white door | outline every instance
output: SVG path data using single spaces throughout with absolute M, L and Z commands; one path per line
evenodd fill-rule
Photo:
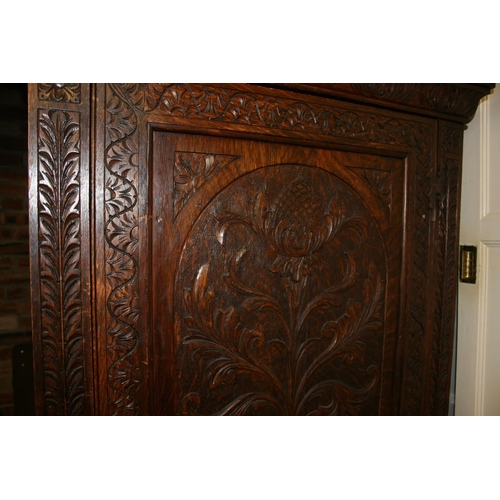
M 493 92 L 482 101 L 474 118 L 468 126 L 464 136 L 464 150 L 460 244 L 477 246 L 477 284 L 460 283 L 458 295 L 458 327 L 455 402 L 455 415 L 500 415 L 500 83 Z

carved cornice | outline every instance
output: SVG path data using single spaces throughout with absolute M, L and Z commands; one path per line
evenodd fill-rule
M 411 113 L 443 118 L 466 123 L 472 119 L 480 100 L 491 92 L 495 84 L 426 84 L 404 83 L 394 84 L 382 83 L 350 84 L 332 83 L 308 84 L 273 84 L 273 86 L 338 98 L 352 100 L 363 103 L 401 109 Z

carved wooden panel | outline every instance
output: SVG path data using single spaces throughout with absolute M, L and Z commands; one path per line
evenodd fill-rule
M 133 415 L 158 414 L 446 414 L 449 385 L 456 287 L 458 199 L 463 125 L 489 85 L 405 84 L 297 84 L 274 86 L 234 84 L 42 84 L 30 86 L 31 252 L 37 406 L 39 413 Z
M 81 211 L 79 186 L 80 164 L 80 119 L 78 113 L 53 110 L 39 113 L 39 178 L 40 278 L 42 301 L 42 337 L 45 363 L 44 370 L 45 402 L 47 414 L 58 413 L 81 414 L 84 398 L 81 319 L 81 285 L 79 240 Z M 66 392 L 60 393 L 62 388 L 66 388 Z
M 88 174 L 88 110 L 77 105 L 80 101 L 81 85 L 67 90 L 76 98 L 66 99 L 70 94 L 58 94 L 52 84 L 40 84 L 29 96 L 36 111 L 30 115 L 31 136 L 30 229 L 31 248 L 32 296 L 37 309 L 33 319 L 35 366 L 37 372 L 36 393 L 38 413 L 50 415 L 81 415 L 92 411 L 92 381 L 90 359 L 91 339 L 85 327 L 88 323 L 88 288 L 84 283 L 89 279 L 82 255 L 82 237 L 88 239 L 88 221 L 84 216 L 84 207 L 88 207 L 88 194 L 82 193 Z M 44 100 L 57 102 L 48 107 Z M 88 86 L 84 93 L 88 97 Z
M 154 241 L 153 246 L 156 341 L 154 350 L 171 351 L 156 367 L 156 385 L 164 389 L 156 396 L 164 402 L 163 412 L 177 414 L 269 414 L 284 415 L 375 414 L 389 412 L 395 368 L 396 332 L 400 301 L 386 299 L 399 288 L 398 277 L 401 272 L 403 163 L 399 160 L 237 140 L 155 132 L 152 164 Z M 180 155 L 202 166 L 219 157 L 227 160 L 189 197 L 177 218 L 172 221 Z M 394 176 L 401 194 L 394 196 L 394 205 L 387 205 L 387 182 L 372 183 L 373 173 L 361 179 L 352 171 L 363 171 L 362 165 L 384 178 Z M 395 207 L 394 224 L 389 225 L 387 213 Z

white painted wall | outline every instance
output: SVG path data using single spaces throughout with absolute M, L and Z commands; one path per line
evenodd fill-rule
M 459 283 L 456 383 L 455 402 L 455 415 L 500 415 L 500 83 L 497 88 L 482 101 L 464 136 L 464 151 L 460 237 L 460 245 L 473 245 L 478 247 L 478 272 L 476 284 Z

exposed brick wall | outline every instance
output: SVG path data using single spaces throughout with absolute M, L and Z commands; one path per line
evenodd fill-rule
M 11 351 L 13 346 L 30 338 L 31 323 L 30 308 L 29 263 L 28 196 L 28 175 L 27 86 L 23 84 L 0 84 L 0 414 L 12 414 L 13 408 Z

